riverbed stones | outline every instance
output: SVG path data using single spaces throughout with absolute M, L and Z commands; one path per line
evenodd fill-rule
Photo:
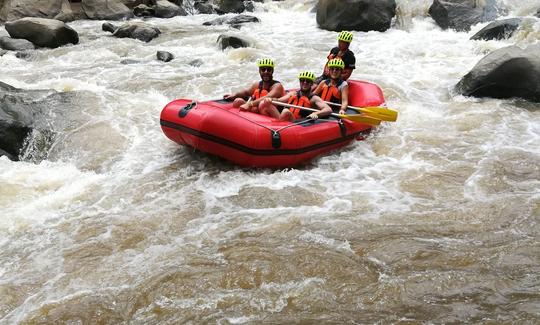
M 35 45 L 41 47 L 55 48 L 69 43 L 78 44 L 79 40 L 78 33 L 63 22 L 58 20 L 42 18 L 29 17 L 6 23 L 5 28 L 12 38 L 21 39 L 25 39 L 31 42 Z
M 227 24 L 235 28 L 239 28 L 245 24 L 250 23 L 257 23 L 261 21 L 258 18 L 254 16 L 241 14 L 233 17 L 219 17 L 213 20 L 209 21 L 203 23 L 203 25 L 208 26 L 220 25 Z
M 182 8 L 178 6 L 171 2 L 164 0 L 158 0 L 153 8 L 155 12 L 155 16 L 159 18 L 171 18 L 177 16 L 183 16 L 187 15 L 186 11 Z
M 392 19 L 395 15 L 396 7 L 396 0 L 351 0 L 347 1 L 335 0 L 319 0 L 317 7 L 316 19 L 319 26 L 324 29 L 334 31 L 350 30 L 365 31 L 385 31 L 390 28 Z
M 456 91 L 466 96 L 500 98 L 506 98 L 517 97 L 536 102 L 540 102 L 540 44 L 536 44 L 523 49 L 516 46 L 511 46 L 499 49 L 492 52 L 483 58 L 474 66 L 472 70 L 463 77 L 456 86 Z

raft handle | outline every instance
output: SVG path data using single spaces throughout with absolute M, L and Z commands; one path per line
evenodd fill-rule
M 181 108 L 178 114 L 179 117 L 182 118 L 186 116 L 190 109 L 194 108 L 197 106 L 197 102 L 193 101 L 192 102 L 188 104 Z
M 276 149 L 277 149 L 281 147 L 281 137 L 278 131 L 272 130 L 271 129 L 272 147 Z

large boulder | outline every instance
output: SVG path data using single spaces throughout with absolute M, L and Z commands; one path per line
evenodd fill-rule
M 479 61 L 473 69 L 462 78 L 456 86 L 456 91 L 467 96 L 481 97 L 504 98 L 519 97 L 536 102 L 540 102 L 540 44 L 536 44 L 530 46 L 524 50 L 516 46 L 511 46 L 496 50 L 489 54 Z
M 496 40 L 506 39 L 512 36 L 514 32 L 518 29 L 523 19 L 517 18 L 511 18 L 495 21 L 490 23 L 470 38 L 472 40 L 489 40 L 498 39 Z
M 63 0 L 0 0 L 0 21 L 11 21 L 26 17 L 54 18 L 61 10 Z
M 157 37 L 161 34 L 161 31 L 157 28 L 144 23 L 136 22 L 138 23 L 127 23 L 121 26 L 114 31 L 113 36 L 120 38 L 132 38 L 140 40 L 146 42 L 148 42 Z
M 459 31 L 469 31 L 472 25 L 483 22 L 492 21 L 498 17 L 500 9 L 495 0 L 487 0 L 483 1 L 471 0 L 434 0 L 429 9 L 429 14 L 441 28 L 446 29 L 450 28 Z
M 25 39 L 40 47 L 44 47 L 55 48 L 70 43 L 77 44 L 79 40 L 78 33 L 63 22 L 58 20 L 42 18 L 35 18 L 29 17 L 6 23 L 5 28 L 12 38 L 16 38 Z
M 25 144 L 25 140 L 32 131 L 35 123 L 35 116 L 40 113 L 40 109 L 34 109 L 32 103 L 37 99 L 47 94 L 46 92 L 33 90 L 25 91 L 11 86 L 0 81 L 0 156 L 4 155 L 13 160 L 17 160 Z
M 128 7 L 119 0 L 82 0 L 82 8 L 84 12 L 89 19 L 100 20 L 118 20 L 127 19 L 133 17 L 133 13 Z
M 154 7 L 155 16 L 161 18 L 170 18 L 176 16 L 186 16 L 187 14 L 185 10 L 171 2 L 164 0 L 157 0 L 156 4 Z
M 348 30 L 367 31 L 385 31 L 390 28 L 392 19 L 395 15 L 396 7 L 396 0 L 390 0 L 320 0 L 317 6 L 317 10 L 316 19 L 319 26 L 324 29 L 334 31 Z

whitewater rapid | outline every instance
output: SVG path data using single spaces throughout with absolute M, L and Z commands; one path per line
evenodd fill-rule
M 533 323 L 539 320 L 540 263 L 538 258 L 540 202 L 540 111 L 537 104 L 515 99 L 470 98 L 455 94 L 453 86 L 483 57 L 493 50 L 515 44 L 523 48 L 540 40 L 540 19 L 528 24 L 507 41 L 469 41 L 470 37 L 487 24 L 476 25 L 468 33 L 441 30 L 427 14 L 430 1 L 400 1 L 395 27 L 385 32 L 355 32 L 351 46 L 358 63 L 352 77 L 379 84 L 390 108 L 400 111 L 397 123 L 386 123 L 364 140 L 298 168 L 279 170 L 243 169 L 189 148 L 182 148 L 164 137 L 159 126 L 159 114 L 164 105 L 175 98 L 214 99 L 258 79 L 255 59 L 271 55 L 277 63 L 274 76 L 289 88 L 296 87 L 298 71 L 309 69 L 318 74 L 331 47 L 336 45 L 337 33 L 318 29 L 311 2 L 289 1 L 257 3 L 254 14 L 262 21 L 237 30 L 224 26 L 202 26 L 217 15 L 204 15 L 144 20 L 163 31 L 152 43 L 116 38 L 101 30 L 102 21 L 76 21 L 68 24 L 79 33 L 80 43 L 55 49 L 36 49 L 28 59 L 18 59 L 12 51 L 0 57 L 0 80 L 17 88 L 81 92 L 77 107 L 53 107 L 49 122 L 56 135 L 45 156 L 26 151 L 24 160 L 16 163 L 0 157 L 0 323 L 8 323 L 179 323 L 289 323 L 300 320 L 311 322 L 362 323 L 412 321 L 441 323 L 498 321 Z M 216 40 L 223 33 L 237 34 L 252 41 L 249 48 L 220 50 Z M 507 1 L 510 16 L 532 16 L 540 5 L 537 1 Z M 177 58 L 167 63 L 156 60 L 157 50 L 169 51 Z M 189 65 L 195 58 L 203 61 L 201 66 Z M 125 59 L 139 61 L 133 64 L 120 64 Z

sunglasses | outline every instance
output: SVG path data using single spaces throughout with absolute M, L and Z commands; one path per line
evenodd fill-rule
M 343 69 L 335 67 L 333 67 L 329 68 L 330 71 L 334 70 L 339 71 L 337 70 L 341 71 Z
M 312 83 L 312 81 L 308 79 L 300 79 L 300 83 L 305 83 L 303 82 L 308 83 Z
M 258 69 L 262 72 L 273 72 L 273 68 L 269 67 L 262 67 Z

